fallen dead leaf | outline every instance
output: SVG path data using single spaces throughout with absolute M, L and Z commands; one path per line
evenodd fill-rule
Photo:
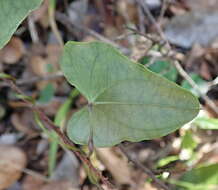
M 33 114 L 29 109 L 25 109 L 24 111 L 20 113 L 16 112 L 17 113 L 12 114 L 11 119 L 11 121 L 14 127 L 19 131 L 23 133 L 31 136 L 35 134 L 36 134 L 36 130 L 33 129 L 36 129 L 36 124 L 35 126 Z
M 1 151 L 0 158 L 0 190 L 2 190 L 7 188 L 12 185 L 15 181 L 19 179 L 22 173 L 22 171 L 26 165 L 27 160 L 26 157 L 25 153 L 20 149 L 16 147 L 8 145 L 1 145 L 0 148 L 0 153 Z
M 37 56 L 32 56 L 30 59 L 30 63 L 32 72 L 36 75 L 39 76 L 45 76 L 47 73 L 46 67 L 47 63 L 46 59 L 43 58 L 43 57 L 36 55 Z
M 34 20 L 34 21 L 38 21 L 44 28 L 47 28 L 49 25 L 48 12 L 49 0 L 44 0 L 41 6 L 37 9 L 33 11 L 31 15 Z
M 45 185 L 41 188 L 39 189 L 42 190 L 78 190 L 72 187 L 72 183 L 70 181 L 64 180 L 57 180 L 59 181 L 54 181 L 46 185 Z
M 23 55 L 25 51 L 25 49 L 23 43 L 20 38 L 16 37 L 12 37 L 8 44 L 0 51 L 1 60 L 5 63 L 9 64 L 13 64 L 19 61 Z
M 159 190 L 157 188 L 153 186 L 149 183 L 146 183 L 144 187 L 144 190 Z
M 137 6 L 135 6 L 135 1 L 129 0 L 128 1 L 124 0 L 120 0 L 116 2 L 116 7 L 118 12 L 124 19 L 126 23 L 127 24 L 132 23 L 136 23 L 137 25 L 138 21 L 138 13 Z
M 121 158 L 120 158 L 113 153 L 112 149 L 108 148 L 100 148 L 97 150 L 97 154 L 102 163 L 103 163 L 117 182 L 119 184 L 131 184 L 132 181 L 131 176 L 131 172 L 127 162 L 126 162 Z
M 58 70 L 59 65 L 58 64 L 61 54 L 62 50 L 61 52 L 61 47 L 59 45 L 55 44 L 48 44 L 46 47 L 47 59 L 47 63 L 52 65 L 55 70 Z
M 24 179 L 22 185 L 22 189 L 25 190 L 37 190 L 41 188 L 44 184 L 44 181 L 42 179 L 29 175 L 27 175 Z
M 180 5 L 182 4 L 173 4 L 169 6 L 169 8 L 170 12 L 171 12 L 175 15 L 182 15 L 186 13 L 187 12 L 186 7 L 182 6 Z
M 202 0 L 198 0 L 196 4 L 196 0 L 185 0 L 186 5 L 192 10 L 203 10 L 201 9 L 206 10 L 204 9 L 211 10 L 216 10 L 218 7 L 218 0 L 206 0 L 208 1 Z

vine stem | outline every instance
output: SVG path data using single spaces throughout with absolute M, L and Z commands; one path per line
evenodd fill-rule
M 24 98 L 21 99 L 34 111 L 38 114 L 40 119 L 46 124 L 47 129 L 51 130 L 56 132 L 59 137 L 66 146 L 69 149 L 74 152 L 77 157 L 92 170 L 95 175 L 101 180 L 104 185 L 108 187 L 108 189 L 113 189 L 114 187 L 115 186 L 111 183 L 109 181 L 106 177 L 104 177 L 100 171 L 93 166 L 90 160 L 84 152 L 77 148 L 76 148 L 74 143 L 61 131 L 59 127 L 54 124 L 46 115 L 45 113 L 38 108 L 31 102 L 28 100 Z M 4 81 L 8 83 L 12 90 L 13 90 L 17 93 L 23 96 L 23 97 L 27 97 L 23 91 L 12 81 L 8 79 L 3 79 Z

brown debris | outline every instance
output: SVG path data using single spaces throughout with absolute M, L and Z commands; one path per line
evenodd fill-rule
M 0 158 L 0 190 L 2 190 L 7 188 L 10 186 L 20 178 L 22 174 L 22 171 L 26 165 L 27 162 L 25 153 L 20 149 L 16 147 L 7 145 L 0 145 L 0 153 L 1 151 Z
M 12 37 L 10 41 L 8 43 L 0 52 L 0 60 L 2 60 L 2 62 L 9 64 L 14 64 L 18 62 L 24 54 L 25 53 L 25 49 L 23 43 L 21 39 L 17 37 Z

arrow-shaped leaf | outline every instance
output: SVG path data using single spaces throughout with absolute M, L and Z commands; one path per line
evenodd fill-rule
M 79 144 L 87 144 L 92 136 L 95 147 L 101 147 L 112 146 L 126 140 L 134 142 L 158 137 L 166 135 L 174 131 L 195 117 L 199 110 L 199 103 L 195 96 L 177 85 L 147 70 L 141 65 L 130 60 L 111 46 L 101 42 L 82 43 L 78 42 L 69 42 L 65 45 L 63 58 L 60 64 L 63 72 L 68 81 L 78 89 L 87 99 L 89 104 L 73 115 L 68 124 L 67 132 L 71 140 Z

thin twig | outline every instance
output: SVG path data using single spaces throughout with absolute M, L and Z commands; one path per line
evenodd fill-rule
M 169 0 L 163 0 L 162 3 L 162 5 L 159 18 L 158 19 L 160 22 L 162 20 L 167 9 L 169 2 Z
M 30 108 L 38 114 L 40 118 L 46 125 L 47 129 L 51 130 L 56 132 L 59 137 L 68 148 L 75 153 L 78 158 L 90 168 L 93 172 L 102 182 L 104 184 L 110 189 L 112 189 L 114 186 L 109 182 L 107 178 L 106 178 L 94 167 L 89 159 L 80 149 L 76 148 L 74 143 L 61 131 L 59 127 L 54 124 L 42 111 L 31 102 L 24 98 L 25 99 L 22 99 Z M 5 79 L 2 79 L 6 82 L 8 82 L 11 88 L 12 89 L 19 94 L 24 96 L 25 97 L 26 97 L 25 93 L 23 93 L 21 89 L 18 86 L 17 87 L 13 81 Z
M 27 168 L 23 168 L 25 169 L 22 169 L 22 172 L 34 177 L 42 180 L 46 182 L 51 182 L 51 180 L 47 178 L 47 177 L 42 175 L 39 173 L 34 171 Z
M 144 37 L 149 40 L 153 43 L 159 43 L 160 45 L 160 39 L 157 39 L 157 36 L 152 36 L 148 34 L 143 33 L 139 31 L 134 28 L 127 26 L 125 28 L 133 32 L 133 34 L 136 34 Z
M 141 6 L 138 5 L 137 7 L 139 20 L 139 28 L 140 32 L 145 33 L 145 23 L 144 25 L 145 18 L 143 13 L 142 10 Z
M 34 83 L 40 82 L 41 81 L 54 80 L 60 78 L 64 76 L 62 72 L 58 72 L 44 76 L 39 76 L 33 77 L 29 79 L 20 79 L 15 81 L 15 84 L 18 86 L 26 85 L 30 85 Z M 0 84 L 0 87 L 8 86 L 8 83 L 6 82 L 4 82 Z
M 120 149 L 130 161 L 132 161 L 136 166 L 147 174 L 154 182 L 157 186 L 165 190 L 170 190 L 168 186 L 165 185 L 162 181 L 158 179 L 150 169 L 145 166 L 136 158 L 132 156 L 128 153 L 128 150 L 127 152 L 125 148 L 121 143 L 119 146 Z
M 129 49 L 122 46 L 109 39 L 102 35 L 89 28 L 88 28 L 83 25 L 74 24 L 65 14 L 61 13 L 56 11 L 55 18 L 56 16 L 57 21 L 64 25 L 68 30 L 70 32 L 74 35 L 75 35 L 75 32 L 73 28 L 75 28 L 80 31 L 82 31 L 94 37 L 99 40 L 107 43 L 110 44 L 115 47 L 119 49 L 125 54 L 129 54 L 130 52 L 130 50 Z
M 161 38 L 165 39 L 165 36 L 161 28 L 158 23 L 157 23 L 155 19 L 151 13 L 145 1 L 141 0 L 136 0 L 136 1 L 140 6 L 141 4 L 141 6 L 146 14 L 148 18 L 155 27 L 160 35 L 161 37 Z
M 38 43 L 39 42 L 39 38 L 38 33 L 36 29 L 36 27 L 33 19 L 31 15 L 29 15 L 27 19 L 28 23 L 28 26 L 31 38 L 33 42 L 34 43 Z
M 194 81 L 187 73 L 182 67 L 179 63 L 178 61 L 174 61 L 173 63 L 178 71 L 179 71 L 180 75 L 188 81 L 188 82 L 199 94 L 216 113 L 217 115 L 218 113 L 218 107 L 216 105 L 208 96 L 201 92 L 201 90 L 198 86 Z

